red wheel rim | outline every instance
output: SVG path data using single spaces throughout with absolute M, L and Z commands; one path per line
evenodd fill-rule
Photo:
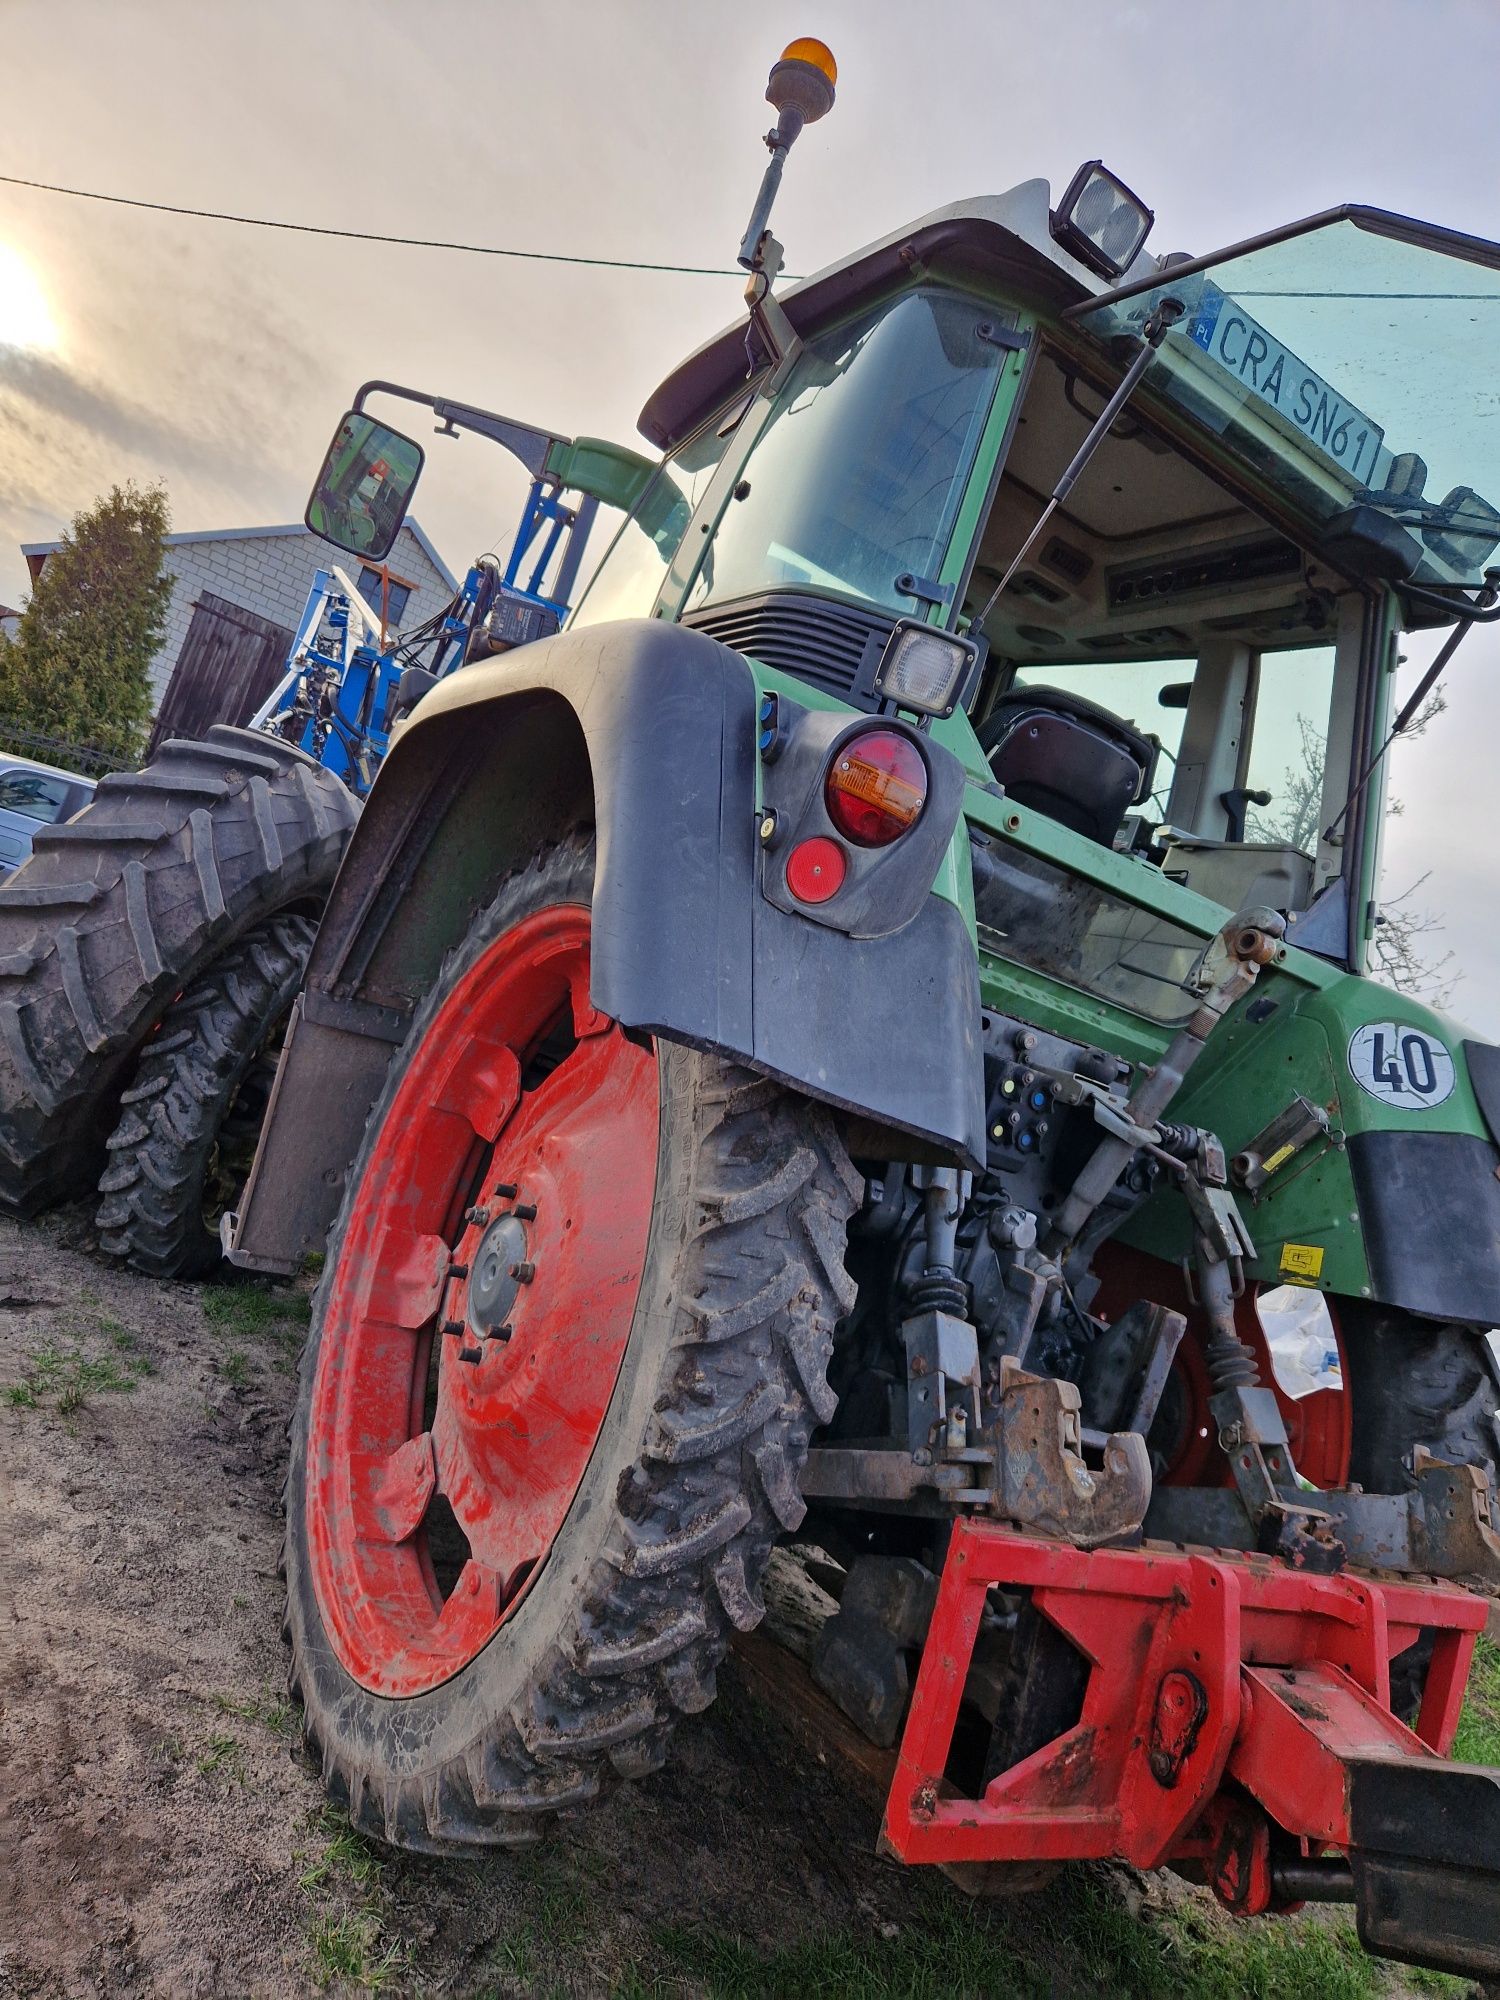
M 1186 1420 L 1181 1440 L 1161 1483 L 1171 1486 L 1224 1486 L 1233 1483 L 1209 1406 L 1210 1383 L 1202 1349 L 1206 1328 L 1201 1311 L 1189 1300 L 1180 1270 L 1129 1246 L 1111 1242 L 1102 1248 L 1096 1263 L 1103 1276 L 1096 1308 L 1112 1319 L 1137 1299 L 1149 1298 L 1187 1314 L 1189 1330 L 1177 1353 L 1173 1371 L 1186 1401 Z M 1298 1400 L 1287 1397 L 1276 1382 L 1269 1348 L 1255 1308 L 1256 1287 L 1248 1286 L 1236 1304 L 1235 1319 L 1237 1335 L 1256 1352 L 1262 1382 L 1273 1388 L 1287 1429 L 1292 1458 L 1300 1475 L 1327 1491 L 1347 1485 L 1352 1441 L 1352 1411 L 1343 1338 L 1334 1300 L 1328 1300 L 1344 1376 L 1344 1390 L 1323 1390 Z
M 498 939 L 456 983 L 406 1068 L 360 1183 L 327 1300 L 309 1422 L 306 1507 L 312 1580 L 325 1627 L 342 1666 L 370 1692 L 408 1697 L 440 1684 L 473 1660 L 519 1603 L 542 1566 L 578 1490 L 614 1391 L 635 1311 L 651 1219 L 657 1152 L 657 1058 L 589 1004 L 589 911 L 569 904 L 536 912 Z

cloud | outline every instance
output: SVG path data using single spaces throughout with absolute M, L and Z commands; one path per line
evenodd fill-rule
M 144 406 L 121 395 L 101 380 L 88 381 L 51 356 L 0 348 L 0 442 L 23 442 L 38 451 L 64 448 L 56 427 L 59 421 L 84 433 L 96 457 L 112 451 L 125 454 L 135 463 L 222 476 L 225 469 L 224 435 L 198 411 L 190 422 L 178 422 L 162 408 Z M 273 470 L 252 432 L 246 436 L 237 468 L 254 480 Z

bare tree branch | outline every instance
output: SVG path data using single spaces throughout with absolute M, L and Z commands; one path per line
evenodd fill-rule
M 1382 982 L 1440 1008 L 1446 1006 L 1462 976 L 1449 949 L 1435 957 L 1433 940 L 1444 930 L 1442 915 L 1413 901 L 1428 876 L 1424 875 L 1399 894 L 1382 898 L 1372 940 L 1369 971 Z M 1250 812 L 1246 822 L 1249 839 L 1283 842 L 1305 853 L 1315 853 L 1322 802 L 1326 747 L 1325 735 L 1312 718 L 1299 713 L 1300 756 L 1288 769 L 1273 808 Z M 1418 737 L 1447 707 L 1446 697 L 1436 689 L 1399 741 Z M 1393 796 L 1386 804 L 1386 817 L 1401 816 L 1403 803 Z

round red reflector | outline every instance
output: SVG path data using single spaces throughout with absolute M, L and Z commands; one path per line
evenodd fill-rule
M 859 846 L 876 847 L 889 844 L 917 823 L 927 796 L 927 769 L 921 754 L 908 737 L 891 730 L 873 729 L 847 739 L 838 748 L 825 783 L 825 806 L 836 829 Z
M 791 852 L 787 860 L 786 877 L 788 889 L 797 900 L 811 904 L 823 903 L 836 894 L 843 884 L 846 872 L 846 860 L 843 852 L 835 842 L 823 836 L 814 836 L 799 843 Z

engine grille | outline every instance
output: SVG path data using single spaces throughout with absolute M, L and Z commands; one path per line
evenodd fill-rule
M 875 669 L 896 619 L 890 615 L 800 593 L 763 593 L 687 613 L 681 622 L 770 667 L 796 676 L 857 706 L 873 710 L 879 705 L 872 691 Z

